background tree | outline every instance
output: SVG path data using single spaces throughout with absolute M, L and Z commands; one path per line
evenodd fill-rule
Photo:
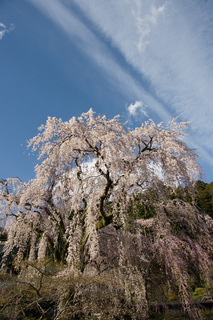
M 196 191 L 196 201 L 198 208 L 204 211 L 212 217 L 213 217 L 213 182 L 209 183 L 209 184 L 199 180 L 196 183 L 195 187 Z

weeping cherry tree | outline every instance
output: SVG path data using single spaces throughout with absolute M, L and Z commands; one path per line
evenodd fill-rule
M 102 115 L 95 116 L 91 108 L 87 113 L 83 113 L 79 118 L 73 117 L 68 121 L 49 117 L 45 125 L 40 126 L 38 135 L 31 139 L 28 144 L 38 155 L 38 163 L 35 168 L 35 178 L 27 182 L 23 182 L 17 178 L 1 180 L 0 200 L 1 204 L 2 218 L 7 219 L 8 237 L 4 254 L 4 259 L 16 249 L 18 259 L 36 259 L 40 260 L 47 256 L 56 261 L 61 261 L 73 268 L 80 268 L 83 273 L 85 264 L 95 260 L 99 253 L 98 238 L 98 229 L 110 225 L 116 228 L 125 228 L 128 220 L 128 209 L 137 197 L 152 189 L 160 200 L 164 185 L 173 189 L 179 186 L 188 187 L 202 174 L 200 168 L 196 161 L 197 154 L 183 141 L 188 123 L 183 122 L 179 123 L 174 118 L 165 128 L 162 123 L 156 125 L 151 119 L 133 130 L 120 122 L 119 116 L 109 119 Z M 159 200 L 155 207 L 156 215 L 154 225 L 155 234 L 149 240 L 150 262 L 153 258 L 153 252 L 158 252 L 158 259 L 167 266 L 167 273 L 171 272 L 177 281 L 181 280 L 179 289 L 184 291 L 187 280 L 187 275 L 184 283 L 180 266 L 173 260 L 175 251 L 182 266 L 185 262 L 184 257 L 178 254 L 178 247 L 185 246 L 188 256 L 198 255 L 198 265 L 204 257 L 208 267 L 207 254 L 201 245 L 189 243 L 172 232 L 165 213 L 165 205 Z

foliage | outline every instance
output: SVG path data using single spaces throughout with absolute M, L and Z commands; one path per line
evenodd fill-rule
M 205 183 L 202 181 L 198 180 L 196 183 L 195 190 L 196 188 L 196 203 L 199 209 L 203 210 L 213 218 L 213 182 L 209 183 Z
M 58 298 L 54 285 L 58 284 L 54 282 L 53 273 L 48 271 L 46 263 L 34 264 L 30 263 L 22 265 L 22 271 L 18 277 L 13 275 L 2 274 L 1 278 L 2 284 L 0 299 L 0 313 L 1 319 L 50 319 L 53 314 L 53 309 Z
M 134 305 L 127 298 L 124 293 L 124 289 L 120 283 L 118 277 L 114 274 L 115 278 L 113 283 L 110 275 L 83 276 L 79 273 L 74 274 L 69 270 L 57 271 L 62 268 L 56 264 L 53 272 L 52 266 L 47 263 L 40 264 L 34 263 L 26 263 L 21 272 L 18 278 L 4 275 L 4 280 L 8 280 L 5 284 L 1 292 L 0 299 L 0 313 L 1 319 L 9 320 L 16 319 L 59 319 L 63 320 L 70 319 L 104 319 L 114 319 L 137 319 L 137 310 Z M 44 264 L 46 269 L 44 271 Z

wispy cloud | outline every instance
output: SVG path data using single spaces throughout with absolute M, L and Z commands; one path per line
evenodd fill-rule
M 157 7 L 156 8 L 153 4 L 150 8 L 150 12 L 143 16 L 141 9 L 141 2 L 137 0 L 136 4 L 137 8 L 132 11 L 135 18 L 139 36 L 139 41 L 138 39 L 137 47 L 139 51 L 144 50 L 149 43 L 149 37 L 148 37 L 150 33 L 152 28 L 156 25 L 159 18 L 163 15 L 165 11 L 166 3 L 161 6 Z
M 2 40 L 2 39 L 6 33 L 7 33 L 14 29 L 14 25 L 12 24 L 8 27 L 6 27 L 6 25 L 0 22 L 0 40 Z
M 136 116 L 141 113 L 142 114 L 146 116 L 148 116 L 146 110 L 147 106 L 141 101 L 137 101 L 133 104 L 131 104 L 127 107 L 128 113 L 129 111 L 130 116 Z
M 105 36 L 102 42 L 91 29 L 89 29 L 84 23 L 67 5 L 69 3 L 61 0 L 30 0 L 32 4 L 39 8 L 42 12 L 57 24 L 68 36 L 71 41 L 75 43 L 77 47 L 93 60 L 93 62 L 103 70 L 110 81 L 116 88 L 124 93 L 127 97 L 140 100 L 143 97 L 144 104 L 151 106 L 150 109 L 157 114 L 158 118 L 168 120 L 172 118 L 170 112 L 165 109 L 162 104 L 151 95 L 149 93 L 143 86 L 138 79 L 134 79 L 130 73 L 124 69 L 122 67 L 114 57 L 110 50 L 105 42 Z M 99 6 L 99 1 L 96 6 Z

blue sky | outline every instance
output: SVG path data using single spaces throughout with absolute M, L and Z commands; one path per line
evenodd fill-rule
M 191 121 L 189 132 L 190 136 L 187 141 L 202 157 L 201 163 L 203 167 L 207 182 L 213 181 L 213 4 L 213 0 L 59 0 L 0 0 L 0 105 L 1 111 L 0 142 L 0 178 L 17 176 L 26 181 L 34 177 L 34 167 L 37 160 L 26 149 L 26 141 L 37 134 L 37 129 L 50 115 L 67 120 L 92 108 L 98 113 L 105 114 L 110 117 L 120 114 L 124 121 L 128 120 L 133 127 L 150 118 L 157 122 L 167 122 L 178 115 L 181 121 Z

